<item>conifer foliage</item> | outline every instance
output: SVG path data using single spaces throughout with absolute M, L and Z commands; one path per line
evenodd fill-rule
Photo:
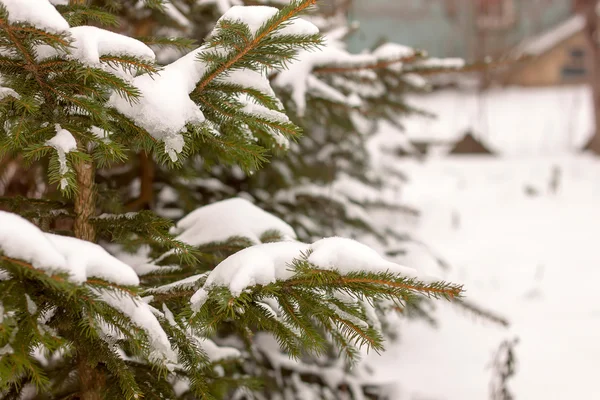
M 324 44 L 316 26 L 300 17 L 315 0 L 295 0 L 281 8 L 232 6 L 219 20 L 201 46 L 166 66 L 158 66 L 154 51 L 139 40 L 107 30 L 117 20 L 104 9 L 80 1 L 0 0 L 0 157 L 29 161 L 45 172 L 42 196 L 3 198 L 0 214 L 0 398 L 13 399 L 253 398 L 301 397 L 310 383 L 303 381 L 300 370 L 286 377 L 280 372 L 289 360 L 318 357 L 335 350 L 350 365 L 357 357 L 359 348 L 383 349 L 382 318 L 390 310 L 400 309 L 423 296 L 451 299 L 460 295 L 461 287 L 417 275 L 415 271 L 386 260 L 371 248 L 353 240 L 333 237 L 302 244 L 290 225 L 239 197 L 198 208 L 174 225 L 149 210 L 125 214 L 125 204 L 110 185 L 98 183 L 110 166 L 131 164 L 140 155 L 153 158 L 174 176 L 188 160 L 202 160 L 207 165 L 238 166 L 247 171 L 258 170 L 269 152 L 285 149 L 301 130 L 289 119 L 266 74 L 284 70 L 300 52 L 311 51 Z M 336 398 L 340 392 L 363 393 L 338 374 L 330 374 L 317 398 Z M 144 263 L 128 263 L 108 253 L 117 244 L 146 257 Z M 159 1 L 146 1 L 149 6 L 161 7 Z

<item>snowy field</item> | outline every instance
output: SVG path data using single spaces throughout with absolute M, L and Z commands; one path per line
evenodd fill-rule
M 488 367 L 494 353 L 502 340 L 517 337 L 518 373 L 511 385 L 517 400 L 558 399 L 599 399 L 600 391 L 597 381 L 600 371 L 600 263 L 600 161 L 585 155 L 548 158 L 503 158 L 472 156 L 434 160 L 423 163 L 407 160 L 399 165 L 412 178 L 403 195 L 424 212 L 417 234 L 434 247 L 452 266 L 452 270 L 442 274 L 445 278 L 465 284 L 468 298 L 509 318 L 511 326 L 505 329 L 477 319 L 458 309 L 444 305 L 439 306 L 439 326 L 436 331 L 421 323 L 412 323 L 403 328 L 401 343 L 382 356 L 369 359 L 381 378 L 401 381 L 410 399 L 487 400 L 491 372 Z M 427 259 L 413 259 L 414 266 L 433 267 Z

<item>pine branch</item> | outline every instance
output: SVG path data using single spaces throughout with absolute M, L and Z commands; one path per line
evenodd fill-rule
M 265 28 L 260 30 L 254 38 L 243 47 L 232 57 L 224 63 L 209 70 L 196 86 L 193 92 L 202 92 L 209 83 L 226 71 L 230 69 L 247 54 L 254 49 L 270 34 L 285 22 L 289 20 L 316 3 L 316 0 L 303 0 L 301 1 L 292 3 L 277 14 L 273 19 L 267 23 Z

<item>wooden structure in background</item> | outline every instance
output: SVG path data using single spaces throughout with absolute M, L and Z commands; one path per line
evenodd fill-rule
M 472 132 L 468 132 L 462 139 L 455 143 L 451 150 L 450 150 L 449 154 L 454 155 L 475 154 L 484 155 L 491 155 L 494 153 L 473 136 Z

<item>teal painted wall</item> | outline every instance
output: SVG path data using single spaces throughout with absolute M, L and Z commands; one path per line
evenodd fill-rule
M 430 55 L 440 57 L 460 57 L 471 60 L 487 55 L 495 55 L 519 42 L 524 38 L 549 29 L 569 17 L 572 11 L 571 0 L 514 0 L 517 12 L 515 23 L 506 29 L 496 30 L 480 30 L 477 26 L 473 10 L 474 0 L 353 0 L 349 18 L 360 23 L 359 30 L 349 38 L 349 49 L 354 52 L 373 46 L 378 40 L 383 39 L 428 51 Z

